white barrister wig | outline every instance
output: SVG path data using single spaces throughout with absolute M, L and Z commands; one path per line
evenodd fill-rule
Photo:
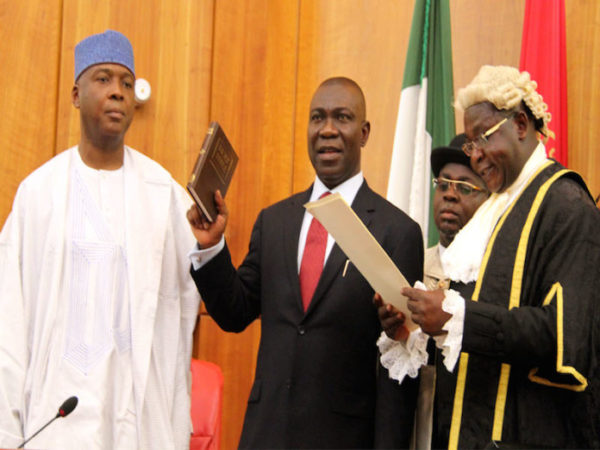
M 465 87 L 459 90 L 456 98 L 455 107 L 464 111 L 471 106 L 484 102 L 490 102 L 499 110 L 511 110 L 519 106 L 522 100 L 538 121 L 540 126 L 536 127 L 541 134 L 547 137 L 554 134 L 547 128 L 552 115 L 547 111 L 548 107 L 543 98 L 536 90 L 537 86 L 536 81 L 532 80 L 529 73 L 525 71 L 521 72 L 516 68 L 508 66 L 497 66 L 483 65 L 470 83 Z

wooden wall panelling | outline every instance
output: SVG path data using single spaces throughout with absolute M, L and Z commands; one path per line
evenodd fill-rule
M 451 0 L 450 4 L 453 62 L 454 92 L 467 85 L 473 78 L 481 66 L 486 64 L 499 65 L 519 66 L 521 42 L 525 2 L 521 0 L 507 0 L 500 2 L 493 0 Z M 464 129 L 462 112 L 457 110 L 455 115 L 457 132 L 462 132 Z
M 163 2 L 159 0 L 142 0 L 130 1 L 125 6 L 119 1 L 95 2 L 67 0 L 64 6 L 63 54 L 61 68 L 61 83 L 57 152 L 77 143 L 79 139 L 79 123 L 78 112 L 71 104 L 69 95 L 73 81 L 73 48 L 77 42 L 88 35 L 110 28 L 123 32 L 130 40 L 134 49 L 136 76 L 149 80 L 152 90 L 151 99 L 138 109 L 126 138 L 126 143 L 161 163 L 182 184 L 186 182 L 205 133 L 208 122 L 212 45 L 213 0 L 193 2 Z
M 74 46 L 87 35 L 104 31 L 109 25 L 110 2 L 100 2 L 92 4 L 82 0 L 63 0 L 62 32 L 60 54 L 57 121 L 56 122 L 56 141 L 55 154 L 60 152 L 78 143 L 80 138 L 79 113 L 72 104 L 71 97 L 71 92 L 74 81 Z M 127 30 L 111 25 L 111 27 L 127 34 Z
M 145 149 L 146 153 L 170 171 L 176 180 L 185 185 L 202 144 L 209 120 L 211 70 L 212 66 L 212 25 L 214 0 L 177 2 L 154 1 L 156 7 L 150 7 L 147 1 L 141 0 L 144 8 L 150 10 L 149 17 L 137 27 L 132 37 L 137 45 L 140 64 L 138 71 L 140 77 L 148 78 L 152 86 L 152 99 L 138 109 L 138 116 L 131 129 L 129 139 L 131 145 Z
M 54 151 L 59 54 L 61 34 L 60 0 L 49 0 L 44 2 L 0 0 L 0 58 L 2 65 L 0 72 L 0 83 L 2 90 L 0 97 L 0 109 L 2 116 L 0 123 L 0 170 L 2 174 L 2 182 L 0 186 L 0 224 L 3 225 L 10 211 L 18 185 L 28 174 L 53 156 Z
M 185 149 L 187 157 L 185 170 L 182 178 L 178 180 L 185 186 L 198 155 L 210 121 L 210 110 L 211 98 L 214 22 L 214 0 L 203 0 L 202 2 L 192 1 L 191 12 L 189 19 L 189 33 L 186 40 L 181 44 L 188 47 L 188 85 L 186 102 L 188 127 L 187 133 L 188 141 Z
M 568 89 L 569 167 L 582 175 L 595 199 L 600 193 L 600 154 L 598 147 L 600 140 L 600 127 L 597 123 L 600 119 L 600 2 L 580 0 L 565 0 L 565 7 L 567 47 L 567 77 Z
M 371 134 L 362 156 L 362 170 L 371 188 L 385 196 L 404 67 L 414 0 L 370 0 L 360 1 L 332 0 L 325 2 L 314 0 L 309 0 L 301 2 L 300 39 L 299 54 L 294 166 L 294 192 L 308 187 L 314 178 L 314 171 L 308 158 L 306 134 L 310 102 L 313 94 L 320 82 L 329 77 L 341 75 L 354 79 L 362 88 L 366 98 L 368 119 L 371 123 Z
M 221 122 L 240 158 L 237 170 L 226 197 L 230 213 L 226 237 L 235 264 L 239 265 L 247 251 L 251 230 L 260 209 L 291 194 L 291 188 L 297 41 L 298 3 L 291 1 L 256 0 L 248 3 L 235 0 L 219 0 L 215 5 L 215 27 L 210 119 Z M 222 442 L 222 449 L 237 448 L 248 397 L 255 370 L 255 361 L 260 333 L 260 322 L 256 321 L 243 333 L 236 335 L 221 331 L 208 316 L 202 315 L 197 344 L 200 358 L 220 364 L 225 377 Z
M 245 4 L 234 0 L 218 1 L 215 18 L 214 65 L 211 104 L 211 118 L 222 123 L 240 157 L 238 167 L 227 195 L 228 205 L 231 213 L 228 237 L 235 261 L 239 263 L 246 252 L 251 229 L 260 209 L 289 195 L 291 191 L 290 177 L 292 160 L 293 112 L 295 86 L 297 9 L 292 2 L 258 1 Z
M 5 177 L 0 206 L 2 222 L 8 213 L 17 185 L 30 171 L 79 140 L 78 112 L 71 106 L 70 93 L 73 81 L 73 47 L 82 37 L 111 27 L 124 32 L 133 43 L 138 75 L 151 81 L 153 98 L 139 109 L 126 142 L 158 160 L 182 183 L 186 181 L 210 119 L 221 121 L 241 157 L 227 200 L 231 214 L 226 236 L 236 265 L 245 255 L 253 222 L 261 208 L 311 184 L 314 174 L 307 157 L 306 132 L 309 102 L 318 83 L 329 76 L 345 75 L 355 79 L 365 92 L 372 133 L 363 158 L 363 170 L 372 187 L 383 195 L 385 191 L 414 0 L 329 1 L 223 0 L 184 1 L 132 0 L 125 4 L 116 1 L 54 0 L 45 2 L 0 0 L 0 53 L 3 63 L 0 78 L 3 88 L 0 104 L 5 116 L 0 124 L 1 166 Z M 566 4 L 569 99 L 570 166 L 584 176 L 595 196 L 600 192 L 600 162 L 596 150 L 600 129 L 591 125 L 598 119 L 600 8 L 594 1 L 568 0 Z M 451 10 L 455 88 L 465 86 L 483 63 L 518 65 L 524 5 L 522 0 L 451 0 Z M 225 397 L 221 448 L 236 448 L 253 374 L 260 333 L 258 320 L 240 335 L 224 334 L 209 317 L 203 314 L 196 342 L 197 356 L 219 363 L 225 373 Z M 462 116 L 457 114 L 457 129 L 462 130 Z

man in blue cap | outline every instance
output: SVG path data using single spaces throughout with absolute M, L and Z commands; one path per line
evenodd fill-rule
M 0 235 L 0 311 L 0 447 L 16 447 L 56 415 L 57 408 L 67 397 L 76 396 L 80 399 L 74 412 L 38 434 L 29 444 L 36 448 L 87 449 L 182 449 L 188 446 L 191 428 L 189 414 L 189 360 L 199 297 L 187 270 L 189 260 L 186 254 L 195 241 L 184 218 L 190 203 L 186 193 L 160 165 L 124 144 L 124 138 L 133 117 L 135 73 L 132 46 L 126 37 L 114 30 L 84 38 L 75 48 L 75 81 L 72 91 L 72 104 L 80 111 L 81 135 L 79 144 L 53 158 L 26 178 L 19 187 L 12 210 Z

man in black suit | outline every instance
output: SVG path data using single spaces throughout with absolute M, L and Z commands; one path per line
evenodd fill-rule
M 353 80 L 339 77 L 325 80 L 316 91 L 311 102 L 308 135 L 309 156 L 317 176 L 310 188 L 263 210 L 255 223 L 247 256 L 238 269 L 233 266 L 223 235 L 229 212 L 219 192 L 215 197 L 220 214 L 212 225 L 203 219 L 195 206 L 188 211 L 188 217 L 200 249 L 192 254 L 192 275 L 210 314 L 224 331 L 240 332 L 260 315 L 262 332 L 254 384 L 250 394 L 240 444 L 240 448 L 355 448 L 394 447 L 407 445 L 413 418 L 414 397 L 412 389 L 405 393 L 378 363 L 376 342 L 381 330 L 370 286 L 326 232 L 321 255 L 309 262 L 306 258 L 313 254 L 312 218 L 302 206 L 328 192 L 340 192 L 411 283 L 422 278 L 423 244 L 419 225 L 368 187 L 360 170 L 361 150 L 368 140 L 370 129 L 362 90 Z M 312 272 L 314 286 L 306 272 Z

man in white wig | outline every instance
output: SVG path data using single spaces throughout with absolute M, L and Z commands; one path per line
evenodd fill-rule
M 419 367 L 426 359 L 425 345 L 429 336 L 434 336 L 438 350 L 432 446 L 453 448 L 600 447 L 600 322 L 600 211 L 596 208 L 582 179 L 547 157 L 540 135 L 548 136 L 550 115 L 529 74 L 510 67 L 483 66 L 470 84 L 458 92 L 457 106 L 463 110 L 467 140 L 462 149 L 470 157 L 472 168 L 485 182 L 492 194 L 455 238 L 442 257 L 444 272 L 452 281 L 450 289 L 430 291 L 405 287 L 412 318 L 421 327 L 401 343 L 384 336 L 379 341 L 383 365 L 390 369 L 390 374 L 400 380 L 407 374 L 415 377 Z M 393 337 L 400 320 L 392 309 L 380 306 L 379 315 L 387 334 Z
M 190 445 L 189 370 L 193 329 L 200 300 L 189 273 L 187 252 L 195 242 L 184 216 L 191 202 L 184 191 L 160 165 L 125 145 L 123 140 L 133 117 L 135 75 L 132 46 L 123 34 L 111 30 L 84 38 L 75 48 L 75 72 L 71 103 L 80 111 L 81 135 L 79 145 L 61 153 L 30 174 L 20 185 L 12 209 L 0 237 L 0 447 L 16 447 L 53 417 L 64 400 L 75 395 L 79 402 L 70 416 L 58 419 L 29 442 L 32 448 L 65 449 L 184 449 Z

